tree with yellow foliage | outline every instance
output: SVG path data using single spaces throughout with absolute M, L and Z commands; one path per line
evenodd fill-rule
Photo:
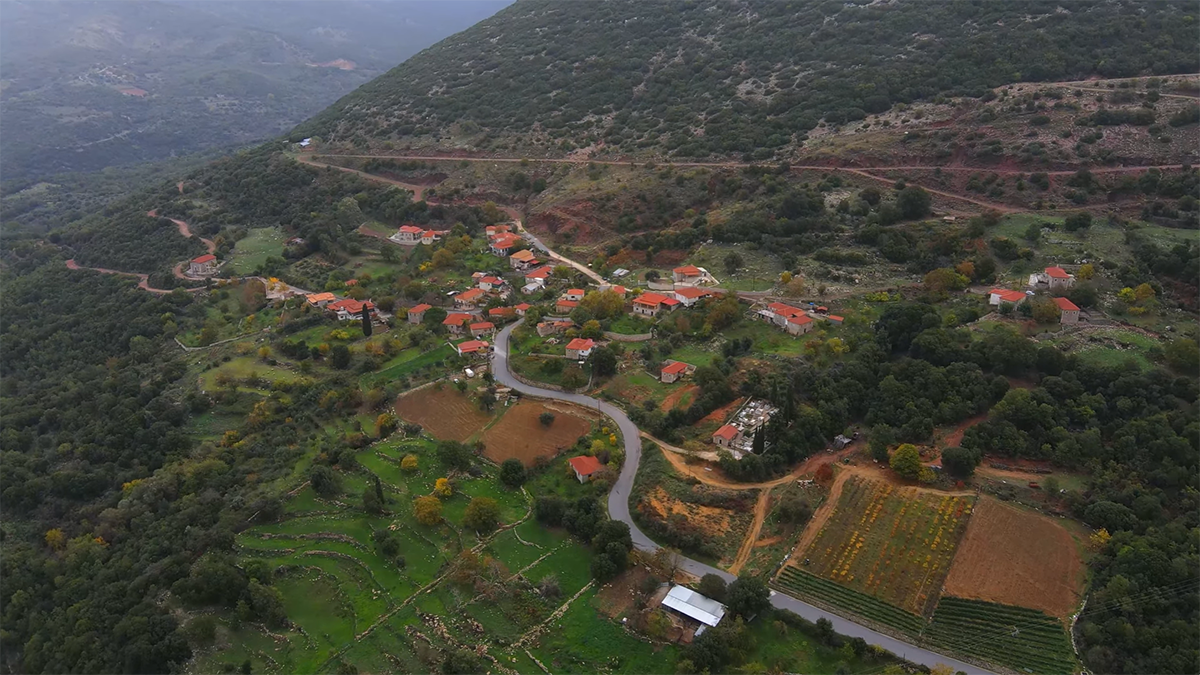
M 792 281 L 793 277 L 792 273 L 788 271 L 783 271 L 780 276 L 780 281 L 781 285 L 786 286 Z
M 1077 278 L 1084 281 L 1092 279 L 1095 274 L 1095 268 L 1093 264 L 1087 263 L 1080 267 L 1076 274 Z
M 430 526 L 438 524 L 442 519 L 442 505 L 440 501 L 436 496 L 427 495 L 419 497 L 414 500 L 414 513 L 417 520 L 421 524 Z
M 452 487 L 448 478 L 442 477 L 435 480 L 434 494 L 441 497 L 449 497 L 452 493 Z
M 55 551 L 60 551 L 65 547 L 66 541 L 64 532 L 60 528 L 55 528 L 47 531 L 44 538 L 47 545 Z
M 407 472 L 415 472 L 418 468 L 418 458 L 412 454 L 408 454 L 401 460 L 401 469 Z

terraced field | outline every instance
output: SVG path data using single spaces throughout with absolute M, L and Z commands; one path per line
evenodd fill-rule
M 974 497 L 946 495 L 855 477 L 845 484 L 835 510 L 808 547 L 792 557 L 792 566 L 808 558 L 807 572 L 877 598 L 914 615 L 928 615 L 936 601 L 973 507 Z
M 1059 675 L 1078 672 L 1070 640 L 1061 621 L 1036 610 L 944 596 L 940 601 L 925 635 L 932 644 L 1021 671 L 1047 675 Z
M 518 647 L 517 642 L 590 584 L 590 551 L 562 532 L 544 530 L 530 518 L 526 494 L 502 487 L 491 467 L 478 477 L 456 477 L 453 495 L 442 499 L 444 522 L 432 527 L 418 524 L 412 514 L 412 498 L 430 493 L 440 473 L 430 441 L 402 440 L 377 443 L 356 455 L 362 470 L 341 475 L 343 494 L 333 499 L 322 499 L 308 485 L 294 492 L 278 522 L 254 526 L 239 534 L 236 541 L 240 561 L 265 560 L 292 625 L 271 629 L 230 615 L 217 617 L 227 646 L 194 660 L 193 673 L 222 672 L 249 662 L 253 672 L 274 673 L 346 671 L 352 666 L 360 672 L 439 672 L 447 652 L 487 647 L 479 667 L 495 673 L 502 667 L 526 674 L 540 671 L 525 649 L 537 649 L 553 663 L 565 658 L 557 641 L 539 648 L 541 637 Z M 569 607 L 569 620 L 603 634 L 616 653 L 638 653 L 629 665 L 662 673 L 673 668 L 675 650 L 652 651 L 601 616 L 582 597 Z M 504 529 L 481 537 L 462 525 L 466 505 L 473 497 L 489 497 L 499 502 Z M 373 490 L 376 475 L 384 489 L 386 514 L 373 516 L 361 508 L 363 490 Z M 582 660 L 573 655 L 568 662 L 590 672 L 608 663 L 591 654 Z M 418 457 L 418 471 L 402 472 L 399 461 L 409 453 Z M 385 553 L 379 536 L 393 537 L 397 551 Z
M 774 582 L 776 586 L 792 595 L 815 598 L 835 607 L 843 608 L 857 615 L 879 624 L 912 636 L 919 636 L 925 625 L 925 619 L 918 615 L 907 612 L 887 603 L 829 580 L 818 577 L 793 566 L 787 566 Z

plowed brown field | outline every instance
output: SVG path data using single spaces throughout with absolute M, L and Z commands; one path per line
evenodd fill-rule
M 1050 518 L 1006 504 L 987 496 L 979 500 L 945 583 L 945 593 L 953 596 L 1037 609 L 1060 618 L 1068 617 L 1078 604 L 1084 573 L 1083 561 L 1075 542 L 1067 530 Z
M 529 467 L 538 456 L 552 457 L 572 445 L 590 429 L 590 421 L 564 412 L 559 405 L 551 409 L 536 401 L 521 401 L 510 410 L 494 425 L 485 432 L 482 439 L 485 445 L 484 456 L 498 463 L 510 458 L 517 458 Z M 549 426 L 542 425 L 539 419 L 540 415 L 547 410 L 555 414 L 555 421 Z
M 426 387 L 413 392 L 398 399 L 396 405 L 397 414 L 401 419 L 418 424 L 436 438 L 443 440 L 465 441 L 481 429 L 491 419 L 490 415 L 482 411 L 474 400 L 460 393 L 451 387 L 446 386 L 439 390 L 435 387 Z

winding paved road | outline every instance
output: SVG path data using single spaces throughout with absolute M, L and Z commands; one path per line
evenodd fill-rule
M 632 519 L 629 508 L 629 500 L 642 452 L 639 429 L 620 409 L 610 403 L 580 394 L 560 392 L 529 385 L 519 381 L 510 373 L 508 365 L 509 336 L 521 320 L 504 328 L 496 337 L 491 366 L 493 376 L 497 382 L 524 394 L 565 401 L 597 410 L 612 419 L 621 430 L 625 445 L 625 464 L 609 495 L 608 510 L 611 518 L 624 522 L 629 526 L 633 543 L 640 550 L 652 552 L 660 547 L 640 530 Z M 931 668 L 939 664 L 973 675 L 994 675 L 991 671 L 944 656 L 875 631 L 776 591 L 772 591 L 771 601 L 773 606 L 791 611 L 811 621 L 824 617 L 832 622 L 834 629 L 842 635 L 861 638 L 908 660 Z M 733 575 L 698 561 L 680 556 L 680 567 L 693 575 L 715 574 L 729 581 L 734 579 Z

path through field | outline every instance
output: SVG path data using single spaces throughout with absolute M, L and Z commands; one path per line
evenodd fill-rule
M 742 568 L 748 561 L 754 549 L 769 509 L 771 489 L 765 488 L 760 491 L 755 507 L 754 518 L 751 527 L 742 543 L 736 556 L 728 571 L 735 576 L 739 574 Z

